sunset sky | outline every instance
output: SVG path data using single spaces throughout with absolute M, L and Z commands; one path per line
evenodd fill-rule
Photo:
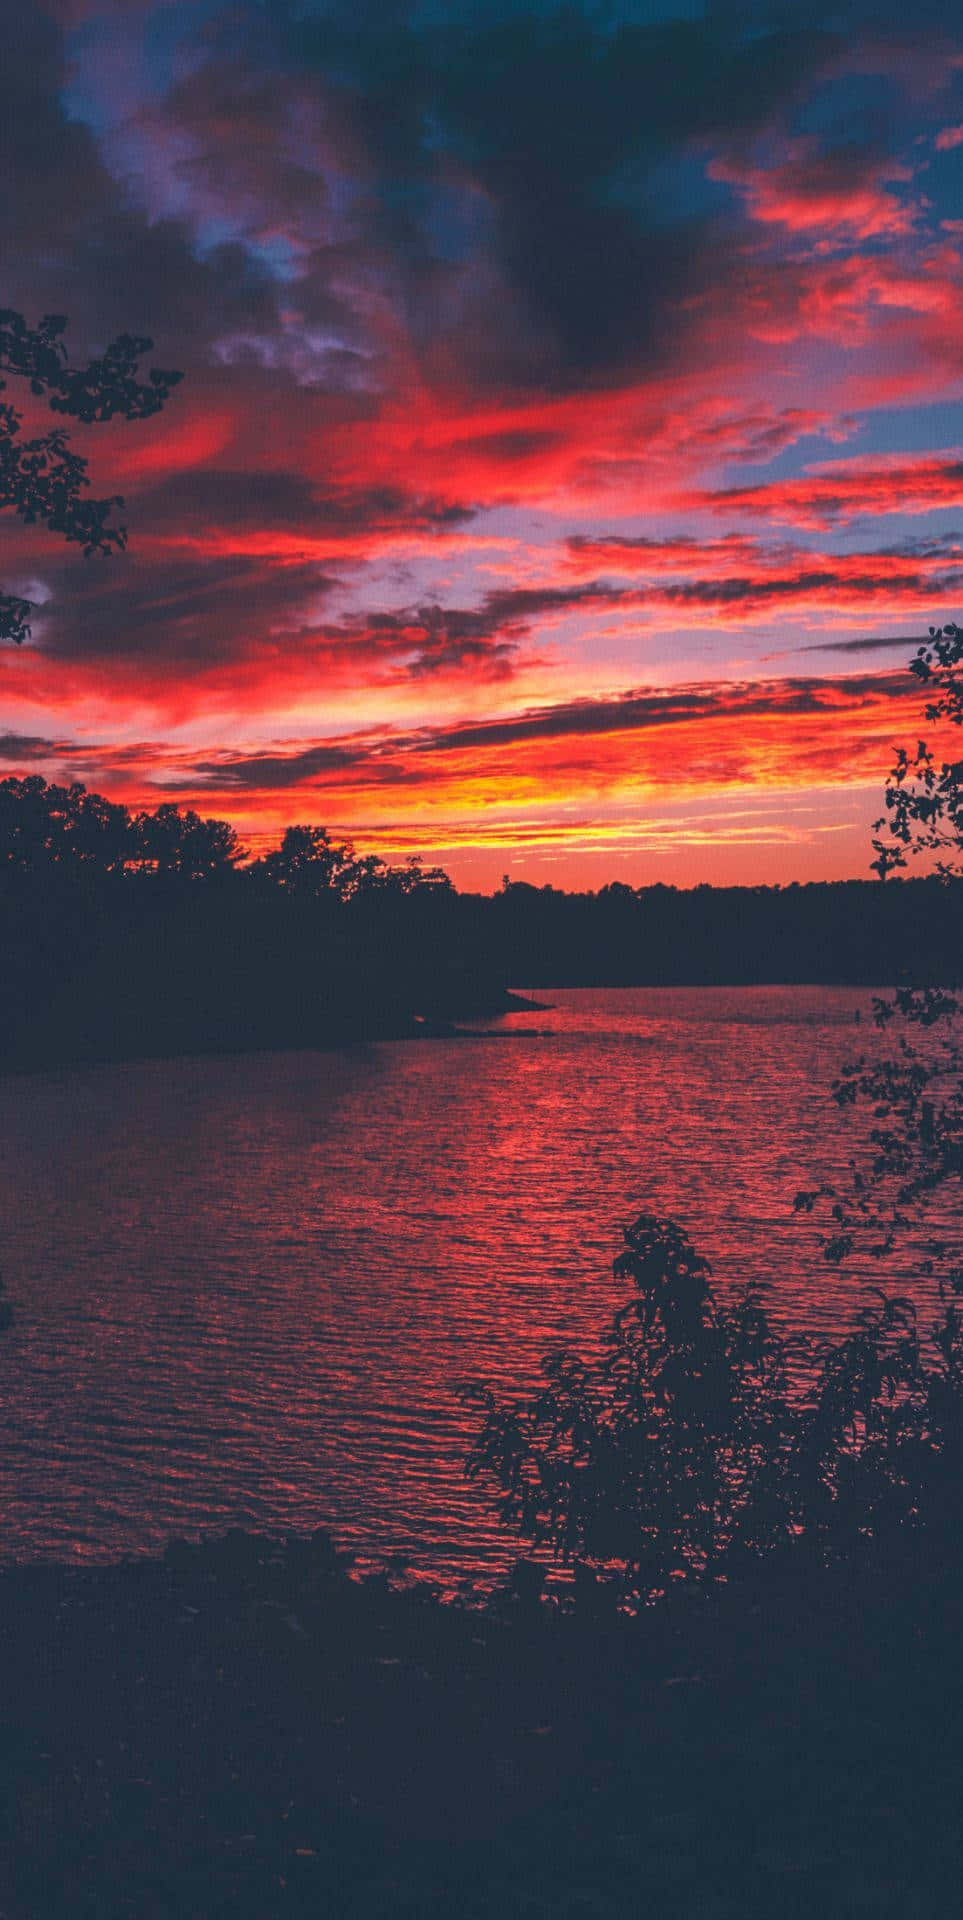
M 401 0 L 122 0 L 0 1 L 5 55 L 0 80 L 0 305 L 68 315 L 72 357 L 83 358 L 120 330 L 153 335 L 153 361 L 185 376 L 158 419 L 75 430 L 96 494 L 124 493 L 130 551 L 101 560 L 3 515 L 0 584 L 37 602 L 32 641 L 0 657 L 0 772 L 74 779 L 137 806 L 171 798 L 232 819 L 255 852 L 293 821 L 317 821 L 390 859 L 421 851 L 465 886 L 492 889 L 503 875 L 562 885 L 788 881 L 866 873 L 869 833 L 894 741 L 916 738 L 920 701 L 904 663 L 929 625 L 963 614 L 963 36 L 957 5 L 621 4 L 403 4 Z

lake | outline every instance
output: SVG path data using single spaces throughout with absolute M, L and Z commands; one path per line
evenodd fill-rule
M 858 1290 L 817 1258 L 814 1222 L 792 1216 L 792 1194 L 846 1161 L 853 1131 L 827 1095 L 835 1068 L 866 1036 L 867 989 L 768 988 L 552 990 L 552 1009 L 503 1017 L 492 1035 L 383 1044 L 341 1051 L 123 1063 L 0 1080 L 0 1265 L 17 1318 L 0 1343 L 0 1552 L 7 1557 L 100 1558 L 158 1550 L 171 1536 L 243 1527 L 330 1528 L 364 1559 L 399 1554 L 446 1587 L 491 1578 L 522 1549 L 505 1540 L 462 1464 L 474 1417 L 458 1395 L 466 1378 L 514 1389 L 537 1377 L 541 1357 L 563 1343 L 589 1350 L 625 1291 L 610 1275 L 621 1225 L 643 1209 L 674 1215 L 712 1261 L 720 1288 L 762 1279 L 778 1316 L 816 1331 L 840 1326 Z

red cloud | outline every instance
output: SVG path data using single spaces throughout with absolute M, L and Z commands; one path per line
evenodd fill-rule
M 667 791 L 712 793 L 738 787 L 781 790 L 813 783 L 842 786 L 881 780 L 896 740 L 915 728 L 922 697 L 918 684 L 904 672 L 634 689 L 602 699 L 583 699 L 407 733 L 383 727 L 265 751 L 233 752 L 222 747 L 192 755 L 183 747 L 91 747 L 8 735 L 0 750 L 11 766 L 44 763 L 125 798 L 146 798 L 158 776 L 171 796 L 229 814 L 247 831 L 298 815 L 347 825 L 360 834 L 420 833 L 425 846 L 437 844 L 442 821 L 504 842 L 533 806 L 545 819 L 568 817 L 577 842 L 579 812 L 599 802 L 640 807 Z M 487 827 L 477 814 L 481 807 L 494 813 Z M 383 825 L 387 807 L 395 825 Z
M 771 876 L 787 878 L 787 853 L 793 854 L 792 872 L 826 871 L 827 848 L 818 835 L 801 851 L 788 796 L 816 787 L 838 792 L 831 819 L 847 810 L 846 790 L 879 786 L 896 740 L 916 727 L 920 690 L 902 673 L 842 680 L 678 689 L 540 710 L 511 719 L 399 738 L 389 733 L 336 741 L 269 759 L 221 757 L 208 765 L 203 784 L 193 783 L 185 766 L 178 791 L 199 806 L 231 815 L 249 839 L 272 835 L 290 818 L 320 819 L 391 858 L 415 849 L 442 860 L 462 881 L 480 873 L 491 886 L 513 852 L 534 863 L 563 851 L 568 884 L 599 884 L 622 853 L 660 848 L 660 878 L 692 880 L 695 845 L 690 832 L 660 845 L 655 824 L 667 807 L 701 804 L 708 809 L 702 840 L 709 851 L 696 877 L 720 879 L 719 860 L 740 828 L 727 829 L 725 809 L 738 799 L 748 808 L 767 797 L 769 830 L 780 854 Z M 848 841 L 842 871 L 859 871 L 865 863 L 866 828 Z M 749 829 L 747 859 L 736 871 L 743 878 L 759 875 L 757 836 Z
M 23 165 L 0 209 L 15 302 L 40 313 L 71 287 L 71 320 L 94 341 L 115 325 L 155 327 L 186 380 L 160 423 L 90 436 L 94 491 L 127 493 L 132 554 L 103 568 L 68 561 L 37 529 L 7 529 L 9 586 L 40 600 L 33 648 L 5 658 L 5 726 L 18 726 L 25 761 L 77 768 L 89 782 L 149 790 L 151 776 L 262 831 L 312 811 L 393 845 L 549 845 L 617 835 L 670 786 L 708 795 L 880 777 L 897 694 L 881 682 L 785 683 L 576 703 L 558 692 L 634 677 L 630 659 L 688 659 L 708 635 L 746 659 L 783 619 L 812 624 L 803 643 L 880 614 L 910 630 L 952 609 L 963 581 L 963 552 L 947 541 L 884 546 L 878 532 L 846 555 L 807 547 L 803 537 L 865 516 L 963 506 L 963 457 L 954 451 L 827 462 L 793 478 L 761 482 L 758 469 L 809 434 L 844 440 L 859 410 L 958 393 L 962 253 L 899 159 L 786 135 L 805 102 L 796 56 L 765 78 L 775 43 L 739 39 L 737 67 L 748 90 L 734 119 L 715 62 L 679 65 L 671 93 L 631 32 L 575 63 L 564 98 L 594 102 L 585 140 L 568 138 L 568 118 L 535 117 L 517 72 L 503 102 L 471 64 L 457 61 L 449 121 L 312 65 L 288 73 L 264 10 L 204 29 L 166 98 L 141 97 L 137 61 L 117 64 L 130 99 L 100 98 L 97 132 L 63 116 L 59 63 L 36 94 L 21 86 Z M 943 47 L 866 41 L 829 55 L 820 34 L 815 67 L 912 75 L 928 104 L 953 64 Z M 671 199 L 675 167 L 723 147 L 708 173 L 735 190 Z M 325 715 L 326 734 L 302 758 L 290 736 Z M 151 726 L 183 730 L 195 747 L 142 743 Z M 918 125 L 900 122 L 891 89 L 900 153 L 919 153 Z M 639 125 L 646 124 L 660 171 L 646 179 Z M 529 79 L 553 84 L 538 33 Z M 633 85 L 606 64 L 637 46 Z M 368 49 L 376 69 L 394 30 L 378 28 Z M 460 122 L 475 77 L 477 119 Z M 790 530 L 781 545 L 758 536 L 773 524 Z M 954 148 L 960 128 L 945 127 L 935 148 Z
M 963 452 L 950 448 L 937 454 L 912 457 L 895 455 L 864 459 L 844 459 L 809 467 L 802 477 L 744 487 L 693 491 L 678 502 L 691 507 L 706 507 L 719 515 L 739 512 L 802 528 L 821 530 L 864 516 L 898 513 L 918 513 L 943 508 L 963 508 Z
M 706 166 L 709 177 L 739 189 L 751 218 L 766 225 L 779 226 L 794 234 L 814 235 L 818 244 L 838 244 L 841 239 L 891 239 L 911 232 L 918 210 L 892 193 L 891 186 L 911 180 L 912 170 L 890 158 L 881 159 L 853 146 L 822 152 L 814 139 L 801 138 L 793 142 L 778 163 L 766 167 L 717 156 Z
M 205 465 L 222 454 L 232 441 L 236 428 L 231 411 L 200 406 L 188 411 L 187 418 L 169 417 L 134 436 L 128 431 L 126 443 L 115 436 L 109 463 L 111 484 L 137 485 L 154 476 L 168 476 Z
M 411 703 L 417 689 L 429 715 L 433 698 L 461 699 L 491 683 L 543 675 L 571 647 L 581 661 L 617 638 L 623 650 L 640 632 L 732 631 L 811 614 L 817 629 L 874 615 L 926 624 L 955 605 L 963 580 L 963 546 L 946 537 L 836 554 L 730 533 L 719 538 L 578 536 L 544 554 L 544 570 L 521 586 L 495 585 L 463 599 L 426 596 L 415 603 L 334 609 L 345 598 L 339 579 L 302 554 L 286 562 L 263 554 L 259 536 L 248 552 L 138 553 L 101 568 L 76 560 L 63 562 L 35 619 L 36 645 L 6 659 L 8 704 L 58 715 L 58 730 L 70 705 L 94 701 L 121 725 L 148 711 L 176 725 L 217 713 L 270 730 L 269 717 L 341 696 L 373 712 L 380 701 Z

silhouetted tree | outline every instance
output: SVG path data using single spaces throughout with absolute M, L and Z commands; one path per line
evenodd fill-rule
M 153 812 L 141 812 L 134 817 L 131 827 L 131 861 L 143 871 L 189 880 L 204 880 L 231 873 L 242 856 L 237 834 L 228 822 L 212 818 L 203 819 L 193 810 L 182 811 L 173 803 L 164 803 Z
M 393 892 L 403 897 L 418 894 L 448 895 L 454 893 L 453 884 L 448 874 L 439 866 L 425 867 L 421 855 L 408 856 L 402 867 L 383 866 L 378 862 L 379 871 L 372 876 L 372 884 L 381 891 Z
M 531 1400 L 499 1404 L 486 1395 L 486 1418 L 469 1466 L 493 1470 L 502 1485 L 498 1511 L 512 1529 L 582 1567 L 617 1574 L 626 1591 L 647 1596 L 685 1573 L 711 1577 L 753 1523 L 754 1463 L 766 1441 L 778 1460 L 788 1420 L 784 1353 L 769 1331 L 758 1295 L 750 1292 L 731 1314 L 716 1306 L 707 1263 L 676 1224 L 643 1214 L 625 1232 L 626 1250 L 614 1262 L 615 1277 L 633 1281 L 637 1292 L 613 1318 L 602 1359 L 593 1363 L 563 1352 L 545 1363 L 546 1384 Z M 763 1526 L 788 1525 L 785 1500 L 778 1499 Z
M 963 876 L 963 760 L 937 762 L 926 742 L 919 740 L 914 753 L 901 747 L 885 788 L 886 813 L 874 823 L 876 860 L 873 865 L 882 878 L 923 855 L 945 880 Z M 928 723 L 963 725 L 963 629 L 950 622 L 939 629 L 930 629 L 929 642 L 921 644 L 908 669 L 934 695 L 925 710 Z
M 944 1311 L 931 1355 L 924 1356 L 911 1301 L 876 1293 L 842 1341 L 823 1348 L 775 1333 L 758 1289 L 748 1289 L 729 1306 L 715 1298 L 708 1265 L 675 1223 L 644 1214 L 625 1230 L 626 1251 L 614 1261 L 615 1276 L 633 1282 L 635 1293 L 614 1317 L 598 1361 L 563 1352 L 545 1363 L 545 1385 L 532 1396 L 500 1402 L 484 1387 L 470 1391 L 485 1413 L 467 1468 L 496 1478 L 498 1511 L 510 1530 L 608 1583 L 635 1605 L 668 1591 L 672 1583 L 724 1579 L 782 1549 L 825 1563 L 942 1524 L 945 1491 L 963 1464 L 963 1327 L 955 1301 Z
M 89 792 L 78 782 L 66 787 L 46 783 L 40 776 L 10 777 L 0 781 L 0 872 L 26 872 L 53 864 L 63 867 L 95 869 L 106 872 L 122 873 L 132 857 L 131 824 L 127 809 Z
M 884 1260 L 911 1239 L 927 1279 L 936 1279 L 946 1299 L 963 1297 L 962 1250 L 945 1221 L 958 1211 L 963 1165 L 963 1052 L 957 1019 L 963 1008 L 958 990 L 963 972 L 963 950 L 934 957 L 921 937 L 914 953 L 914 982 L 874 1002 L 876 1025 L 897 1037 L 897 1051 L 884 1057 L 862 1053 L 847 1064 L 832 1089 L 839 1106 L 869 1115 L 868 1151 L 854 1156 L 848 1185 L 828 1184 L 796 1195 L 797 1209 L 811 1212 L 817 1204 L 829 1204 L 834 1225 L 822 1241 L 825 1258 L 835 1265 L 856 1253 Z M 963 877 L 963 761 L 938 760 L 926 742 L 919 739 L 914 752 L 901 748 L 886 783 L 885 812 L 875 823 L 875 868 L 882 880 L 917 859 L 935 869 L 943 886 L 956 893 Z M 910 664 L 910 671 L 935 694 L 926 708 L 926 720 L 941 727 L 963 725 L 963 630 L 951 624 L 932 631 Z
M 46 402 L 51 411 L 91 425 L 118 417 L 134 421 L 150 417 L 162 408 L 181 374 L 152 367 L 145 382 L 138 378 L 140 360 L 153 347 L 150 338 L 121 334 L 100 355 L 79 367 L 70 366 L 62 338 L 67 322 L 62 316 L 46 315 L 34 329 L 16 311 L 0 308 L 0 393 L 8 386 L 3 374 L 18 376 L 28 383 L 31 395 Z M 27 524 L 41 523 L 68 541 L 82 545 L 85 555 L 108 554 L 126 545 L 127 527 L 112 521 L 113 510 L 124 508 L 121 495 L 92 500 L 87 494 L 87 459 L 72 450 L 68 433 L 61 427 L 23 437 L 23 414 L 6 400 L 0 404 L 0 509 L 11 508 Z M 17 595 L 0 594 L 0 637 L 20 643 L 28 636 L 31 602 Z
M 391 867 L 375 855 L 357 856 L 351 842 L 337 843 L 322 826 L 296 825 L 286 829 L 279 848 L 267 854 L 251 868 L 252 879 L 265 882 L 299 898 L 336 898 L 342 901 L 388 896 L 401 897 L 427 893 L 453 893 L 450 877 L 440 867 L 425 867 L 421 856 L 410 856 L 402 867 Z
M 336 844 L 324 827 L 301 824 L 287 828 L 278 849 L 266 855 L 253 871 L 255 878 L 264 878 L 271 885 L 302 898 L 343 897 L 351 888 L 356 869 L 354 851 L 349 843 Z
M 88 791 L 78 782 L 67 787 L 47 782 L 39 776 L 11 777 L 0 781 L 0 874 L 55 869 L 63 875 L 146 873 L 192 881 L 231 873 L 242 856 L 235 830 L 225 820 L 207 819 L 168 803 L 132 818 L 127 808 Z

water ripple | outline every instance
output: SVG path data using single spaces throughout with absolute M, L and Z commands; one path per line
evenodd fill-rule
M 0 1261 L 17 1317 L 0 1350 L 0 1456 L 4 1555 L 98 1556 L 156 1550 L 169 1536 L 239 1525 L 310 1527 L 326 1524 L 362 1555 L 399 1553 L 444 1582 L 495 1573 L 512 1554 L 461 1466 L 471 1423 L 457 1386 L 472 1377 L 515 1388 L 536 1375 L 543 1354 L 563 1344 L 590 1346 L 622 1294 L 610 1277 L 619 1224 L 644 1208 L 677 1216 L 712 1260 L 723 1288 L 750 1279 L 771 1281 L 774 1308 L 786 1319 L 819 1331 L 839 1325 L 852 1293 L 814 1257 L 812 1224 L 792 1219 L 791 1194 L 844 1160 L 851 1137 L 826 1092 L 870 995 L 851 989 L 624 990 L 552 993 L 552 1011 L 503 1022 L 503 1046 L 442 1039 L 323 1053 L 125 1064 L 10 1079 L 0 1085 Z

